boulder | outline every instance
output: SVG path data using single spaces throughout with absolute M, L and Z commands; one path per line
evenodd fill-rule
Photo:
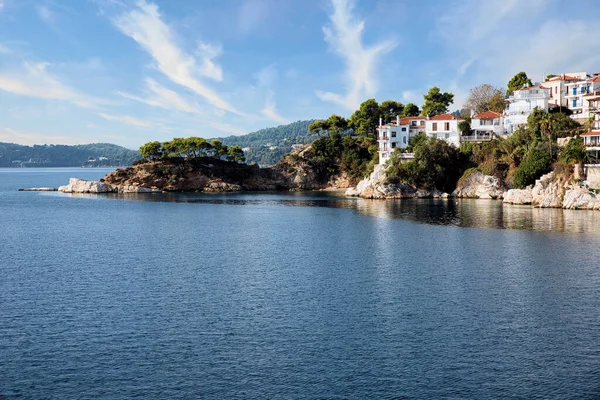
M 503 203 L 522 205 L 523 204 L 532 204 L 533 198 L 531 187 L 527 189 L 511 189 L 503 194 Z
M 457 187 L 452 194 L 454 197 L 463 198 L 497 199 L 502 198 L 504 191 L 503 185 L 497 177 L 486 175 L 479 171 L 474 171 L 465 178 L 462 178 L 458 183 Z
M 114 185 L 99 182 L 95 181 L 89 181 L 76 178 L 70 178 L 68 185 L 58 187 L 58 191 L 66 193 L 111 193 L 118 192 L 118 187 Z
M 579 209 L 596 210 L 600 210 L 600 198 L 591 192 L 587 189 L 583 188 L 573 188 L 566 191 L 564 197 L 563 203 L 563 208 L 568 209 Z
M 532 197 L 532 204 L 537 207 L 544 208 L 558 208 L 562 207 L 562 197 L 564 190 L 564 186 L 558 181 L 554 179 L 554 173 L 550 173 L 545 175 L 544 175 L 537 180 L 531 191 Z

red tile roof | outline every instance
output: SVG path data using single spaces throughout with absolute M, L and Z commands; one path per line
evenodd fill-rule
M 501 114 L 491 111 L 486 111 L 478 114 L 473 117 L 475 119 L 492 120 L 501 117 Z
M 538 89 L 544 89 L 548 90 L 551 89 L 540 85 L 536 85 L 534 86 L 527 87 L 525 88 L 519 89 L 519 91 L 527 90 Z
M 600 82 L 600 76 L 598 76 L 592 79 L 590 79 L 590 82 Z
M 582 80 L 582 79 L 566 75 L 561 75 L 549 79 L 548 81 L 559 81 L 557 80 L 577 81 Z
M 600 136 L 600 131 L 590 131 L 588 132 L 581 135 L 582 136 Z
M 440 114 L 442 115 L 437 115 L 433 117 L 430 118 L 430 120 L 437 121 L 456 120 L 460 120 L 459 121 L 463 120 L 462 118 L 449 114 Z
M 409 125 L 411 121 L 424 120 L 428 119 L 427 118 L 423 116 L 419 116 L 415 117 L 405 117 L 400 119 L 400 125 Z

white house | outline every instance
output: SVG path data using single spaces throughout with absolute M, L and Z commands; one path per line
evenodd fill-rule
M 580 73 L 568 73 L 553 77 L 544 82 L 544 87 L 547 87 L 550 91 L 549 107 L 567 107 L 567 100 L 566 96 L 568 92 L 567 89 L 567 84 L 587 79 L 587 75 L 584 71 Z
M 400 116 L 397 116 L 396 121 L 385 124 L 383 124 L 380 118 L 380 124 L 377 135 L 379 151 L 379 164 L 385 163 L 389 158 L 392 152 L 397 148 L 404 148 L 408 145 L 409 137 L 409 124 L 402 125 Z
M 392 152 L 397 148 L 406 148 L 410 139 L 420 133 L 424 133 L 426 128 L 425 123 L 427 118 L 422 116 L 400 118 L 399 115 L 395 121 L 386 124 L 382 124 L 381 118 L 377 135 L 379 151 L 379 164 L 385 163 L 389 158 Z
M 597 75 L 590 79 L 569 83 L 566 85 L 567 89 L 567 95 L 565 96 L 567 100 L 567 105 L 573 112 L 572 118 L 577 119 L 587 119 L 594 115 L 595 111 L 590 112 L 590 104 L 589 100 L 594 98 L 600 95 L 600 76 Z
M 471 125 L 472 135 L 459 137 L 461 141 L 468 141 L 475 142 L 488 141 L 495 137 L 504 133 L 503 115 L 492 111 L 486 111 L 475 115 L 472 118 Z
M 460 145 L 458 127 L 458 123 L 464 119 L 450 114 L 442 114 L 430 118 L 425 121 L 425 132 L 429 137 L 433 137 L 445 140 L 459 148 Z
M 513 95 L 508 98 L 509 105 L 505 112 L 504 123 L 507 133 L 512 134 L 519 125 L 527 124 L 527 118 L 536 108 L 547 112 L 549 107 L 550 89 L 537 84 L 535 86 L 527 87 L 514 91 Z

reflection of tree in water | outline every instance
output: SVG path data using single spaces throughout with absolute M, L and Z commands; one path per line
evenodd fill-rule
M 344 197 L 325 192 L 288 192 L 284 193 L 233 193 L 229 194 L 181 193 L 129 194 L 110 194 L 105 197 L 152 202 L 167 202 L 239 206 L 315 207 L 352 209 L 363 215 L 394 219 L 401 219 L 421 223 L 440 225 L 449 225 L 462 227 L 583 233 L 600 233 L 600 213 L 595 211 L 552 209 L 541 209 L 528 206 L 505 205 L 499 200 L 449 199 L 413 199 L 391 200 L 369 200 Z

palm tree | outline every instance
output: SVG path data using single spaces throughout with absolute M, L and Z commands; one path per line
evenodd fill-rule
M 569 163 L 577 163 L 579 166 L 580 174 L 583 180 L 585 178 L 584 163 L 590 162 L 591 158 L 584 145 L 583 140 L 581 137 L 578 136 L 571 139 L 561 152 L 561 158 L 565 161 Z

